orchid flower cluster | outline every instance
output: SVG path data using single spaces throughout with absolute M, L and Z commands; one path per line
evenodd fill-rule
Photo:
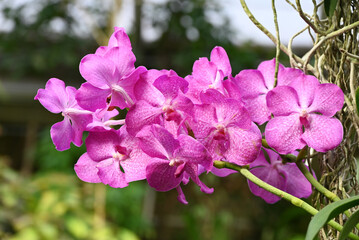
M 340 88 L 333 84 L 320 84 L 315 77 L 304 74 L 301 70 L 285 67 L 279 64 L 277 82 L 275 80 L 275 59 L 262 62 L 257 69 L 243 70 L 233 78 L 230 62 L 226 52 L 222 47 L 215 47 L 210 54 L 210 59 L 203 57 L 194 62 L 192 74 L 183 78 L 179 76 L 172 70 L 163 70 L 147 69 L 143 66 L 135 67 L 136 58 L 132 51 L 130 40 L 123 28 L 116 28 L 107 45 L 99 47 L 95 53 L 86 55 L 80 62 L 80 73 L 86 81 L 79 89 L 65 85 L 63 81 L 52 77 L 47 83 L 45 89 L 39 89 L 35 98 L 48 110 L 53 113 L 62 113 L 64 120 L 53 125 L 50 132 L 54 144 L 57 150 L 62 151 L 70 148 L 71 143 L 77 146 L 82 145 L 83 132 L 89 132 L 85 142 L 87 150 L 79 159 L 75 166 L 75 172 L 82 181 L 93 183 L 103 183 L 115 188 L 123 188 L 133 181 L 146 179 L 149 185 L 158 191 L 178 190 L 178 201 L 187 204 L 186 199 L 181 187 L 191 180 L 205 193 L 212 193 L 213 189 L 205 185 L 199 178 L 200 174 L 211 172 L 218 176 L 227 176 L 235 171 L 215 168 L 212 162 L 216 160 L 225 161 L 242 166 L 249 165 L 252 173 L 264 181 L 299 198 L 309 196 L 312 192 L 311 185 L 301 173 L 294 163 L 283 163 L 281 156 L 285 154 L 296 154 L 296 150 L 307 146 L 319 152 L 325 152 L 339 145 L 343 137 L 343 128 L 341 122 L 332 116 L 343 107 L 344 95 Z M 281 199 L 249 181 L 249 187 L 254 194 L 261 197 L 268 203 L 273 203 Z M 126 119 L 119 119 L 119 110 L 128 109 Z M 271 149 L 262 149 L 262 140 L 264 136 Z M 265 126 L 264 131 L 260 132 L 259 125 Z

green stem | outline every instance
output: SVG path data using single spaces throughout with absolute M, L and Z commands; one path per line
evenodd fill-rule
M 307 168 L 303 162 L 303 161 L 300 160 L 296 162 L 296 164 L 297 166 L 309 182 L 321 193 L 332 201 L 335 202 L 341 200 L 337 195 L 330 191 L 318 182 L 310 172 Z M 348 217 L 352 216 L 351 215 L 351 213 L 347 210 L 343 213 Z M 359 229 L 359 222 L 356 226 L 357 229 Z
M 302 160 L 296 162 L 296 164 L 297 166 L 306 178 L 317 190 L 323 194 L 328 198 L 333 201 L 337 201 L 341 199 L 335 194 L 327 189 L 317 181 L 309 171 L 303 162 Z
M 312 215 L 319 213 L 316 209 L 304 201 L 298 198 L 279 189 L 274 187 L 263 181 L 251 173 L 247 167 L 238 166 L 238 165 L 223 161 L 214 161 L 214 166 L 218 168 L 226 168 L 234 170 L 240 173 L 249 180 L 258 186 L 292 203 L 293 205 L 301 208 L 306 211 Z M 328 226 L 329 225 L 338 231 L 342 231 L 343 226 L 333 220 L 328 222 Z M 352 233 L 349 235 L 350 239 L 359 240 L 359 236 Z
M 280 52 L 280 48 L 281 42 L 280 44 L 279 28 L 278 24 L 277 15 L 275 4 L 275 0 L 272 0 L 272 8 L 274 17 L 274 21 L 276 33 L 276 40 L 277 38 L 276 45 L 276 51 L 275 64 L 274 85 L 273 87 L 276 87 L 278 79 L 279 60 Z

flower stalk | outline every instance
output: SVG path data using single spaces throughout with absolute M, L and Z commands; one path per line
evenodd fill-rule
M 214 161 L 213 166 L 217 168 L 225 168 L 234 170 L 240 173 L 246 178 L 254 183 L 260 187 L 284 199 L 292 204 L 297 207 L 301 208 L 313 216 L 318 213 L 318 210 L 311 206 L 311 205 L 300 199 L 277 188 L 274 187 L 258 178 L 249 171 L 248 166 L 241 166 L 227 162 L 223 161 Z M 333 220 L 328 222 L 328 225 L 341 232 L 343 228 L 343 226 Z M 358 236 L 350 232 L 349 237 L 350 239 L 359 240 L 359 236 Z

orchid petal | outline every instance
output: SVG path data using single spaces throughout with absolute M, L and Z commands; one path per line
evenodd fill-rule
M 110 159 L 106 159 L 102 161 L 97 164 L 98 171 L 98 175 L 102 182 L 114 188 L 123 188 L 129 185 L 125 178 L 125 175 L 121 170 L 118 162 L 111 158 Z
M 229 147 L 225 153 L 223 154 L 227 161 L 234 163 L 241 166 L 246 165 L 254 161 L 257 157 L 259 153 L 261 146 L 261 135 L 259 130 L 257 126 L 253 124 L 251 129 L 246 130 L 236 127 L 228 128 L 229 140 Z
M 285 189 L 286 183 L 286 179 L 276 171 L 277 170 L 271 168 L 269 169 L 263 167 L 259 167 L 251 170 L 251 173 L 256 176 L 263 181 L 279 189 Z M 280 200 L 281 198 L 258 186 L 252 182 L 248 180 L 248 184 L 250 189 L 253 194 L 260 197 L 266 201 L 267 203 L 272 204 Z
M 208 153 L 206 148 L 199 142 L 195 139 L 187 135 L 182 134 L 178 136 L 178 140 L 180 145 L 180 148 L 176 149 L 174 156 L 176 158 L 184 159 L 186 162 L 194 164 L 200 164 L 208 171 L 211 169 L 212 165 L 212 161 Z
M 128 112 L 126 116 L 126 120 L 127 130 L 132 136 L 136 135 L 138 131 L 139 131 L 146 125 L 156 124 L 160 124 L 161 120 L 160 117 L 162 113 L 162 109 L 158 107 L 155 107 L 146 102 L 147 101 L 140 100 L 131 107 Z
M 179 91 L 182 91 L 184 93 L 187 91 L 188 87 L 188 82 L 182 78 L 177 76 L 173 76 L 169 77 L 165 75 L 156 79 L 153 85 L 163 94 L 166 99 L 171 99 L 175 98 L 178 94 Z
M 300 112 L 301 110 L 299 104 L 298 95 L 296 91 L 291 87 L 287 86 L 279 86 L 267 93 L 266 99 L 268 108 L 273 115 L 276 116 L 286 116 L 296 112 Z
M 131 49 L 131 43 L 129 38 L 125 31 L 125 29 L 121 27 L 115 27 L 115 31 L 114 32 L 111 36 L 108 43 L 108 47 L 110 47 L 110 48 L 119 46 L 121 47 L 125 47 L 129 49 Z
M 227 54 L 225 50 L 221 47 L 220 47 L 216 46 L 218 47 L 213 48 L 212 52 L 211 50 L 210 61 L 216 64 L 217 68 L 223 72 L 224 76 L 227 76 L 231 74 L 231 67 L 229 59 Z
M 159 90 L 154 86 L 152 81 L 156 81 L 154 80 L 163 75 L 160 71 L 155 72 L 151 70 L 141 75 L 140 79 L 137 82 L 134 87 L 134 92 L 135 98 L 137 101 L 144 100 L 151 104 L 151 105 L 158 106 L 162 106 L 165 100 L 165 98 L 161 92 L 160 90 Z
M 86 139 L 86 145 L 88 154 L 91 159 L 97 162 L 102 161 L 102 160 L 112 158 L 115 153 L 117 152 L 116 145 L 120 145 L 120 138 L 118 134 L 117 134 L 115 130 L 110 130 L 112 131 L 98 132 L 90 132 L 87 138 Z
M 305 74 L 299 69 L 290 68 L 286 68 L 282 67 L 284 68 L 279 68 L 278 75 L 278 81 L 277 86 L 281 86 L 290 85 L 291 83 L 294 79 L 302 77 Z
M 265 137 L 269 145 L 281 154 L 288 154 L 293 152 L 294 150 L 303 148 L 306 144 L 301 140 L 301 136 L 303 132 L 301 122 L 300 124 L 299 114 L 294 114 L 287 116 L 282 116 L 276 117 L 272 119 L 267 123 L 265 131 Z
M 256 97 L 261 94 L 264 94 L 268 92 L 268 90 L 265 84 L 263 76 L 261 72 L 257 70 L 242 70 L 240 73 L 235 76 L 233 80 L 234 82 L 238 87 L 241 94 L 243 98 L 251 98 Z
M 263 94 L 258 96 L 254 98 L 248 98 L 243 100 L 245 104 L 244 104 L 247 110 L 252 121 L 253 121 L 261 125 L 271 119 L 271 114 L 267 106 L 266 95 Z
M 66 150 L 70 148 L 70 144 L 72 141 L 74 136 L 74 132 L 72 128 L 70 120 L 68 118 L 64 118 L 64 120 L 60 122 L 56 123 L 51 127 L 50 132 L 51 138 L 55 146 L 58 151 L 62 151 Z
M 314 76 L 307 75 L 303 75 L 293 80 L 289 86 L 293 87 L 296 91 L 298 95 L 298 100 L 299 106 L 303 109 L 305 109 L 309 107 L 312 103 L 316 94 L 317 87 L 318 87 L 320 83 L 319 82 Z
M 177 187 L 181 183 L 183 176 L 182 178 L 183 173 L 181 176 L 175 177 L 176 167 L 174 166 L 170 166 L 168 161 L 156 158 L 154 158 L 151 163 L 148 164 L 146 168 L 146 177 L 148 182 L 150 186 L 154 188 L 158 191 L 168 191 L 172 189 Z
M 114 63 L 110 60 L 101 56 L 93 54 L 89 54 L 82 59 L 80 63 L 80 72 L 83 78 L 89 82 L 89 83 L 98 88 L 104 89 L 108 89 L 110 85 L 114 83 L 118 78 L 116 75 L 116 67 Z
M 302 138 L 308 145 L 308 146 L 313 148 L 319 152 L 326 152 L 329 150 L 333 149 L 339 145 L 343 138 L 343 127 L 341 123 L 338 119 L 332 118 L 326 116 L 314 114 L 310 114 L 309 127 L 305 129 L 304 134 L 303 132 Z
M 317 88 L 315 92 L 314 99 L 312 104 L 309 108 L 308 111 L 313 112 L 318 112 L 326 116 L 330 117 L 332 116 L 343 107 L 344 100 L 344 96 L 343 92 L 337 85 L 329 83 L 325 84 L 320 84 Z
M 136 60 L 135 56 L 131 50 L 126 47 L 113 47 L 108 50 L 104 56 L 104 60 L 105 59 L 111 60 L 116 67 L 118 71 L 119 75 L 119 79 L 131 73 L 135 68 L 134 64 Z M 115 80 L 110 82 L 112 83 L 116 83 L 118 79 L 114 79 Z
M 290 163 L 283 165 L 281 168 L 282 171 L 285 171 L 286 175 L 287 182 L 286 189 L 285 189 L 287 193 L 291 194 L 299 198 L 305 198 L 309 197 L 312 193 L 312 186 L 311 184 L 302 173 L 294 163 Z
M 45 89 L 39 89 L 36 96 L 35 95 L 35 100 L 39 100 L 42 105 L 48 110 L 53 113 L 60 113 L 66 108 L 69 97 L 68 96 L 65 89 L 65 85 L 63 81 L 55 78 L 50 78 L 46 84 Z
M 274 85 L 275 67 L 276 63 L 275 59 L 271 59 L 273 60 L 264 61 L 261 63 L 259 65 L 257 69 L 262 73 L 265 85 L 268 90 L 269 90 L 273 89 Z M 279 64 L 278 71 L 282 71 L 284 69 L 283 65 Z
M 106 101 L 109 96 L 111 92 L 110 89 L 102 89 L 95 87 L 91 84 L 87 82 L 81 85 L 76 94 L 76 99 L 81 107 L 87 110 L 94 111 L 96 111 L 96 109 L 102 109 L 106 108 L 107 104 Z
M 177 200 L 183 204 L 186 204 L 187 206 L 188 202 L 189 201 L 187 201 L 180 185 L 179 184 L 176 188 L 176 189 L 178 193 L 178 195 Z
M 150 156 L 153 157 L 165 159 L 171 159 L 176 149 L 180 147 L 179 140 L 174 139 L 173 135 L 169 132 L 163 127 L 157 124 L 145 127 L 135 136 L 140 139 L 141 146 L 142 150 Z
M 87 153 L 84 153 L 78 160 L 76 164 L 75 165 L 74 169 L 78 177 L 83 181 L 91 183 L 100 183 L 101 181 L 97 173 L 98 173 L 98 169 L 96 167 L 98 163 L 99 162 L 94 161 L 89 157 Z
M 201 191 L 207 194 L 212 194 L 214 190 L 213 188 L 210 188 L 207 186 L 202 182 L 200 180 L 198 176 L 198 169 L 197 165 L 193 164 L 186 164 L 185 168 L 187 169 L 185 171 L 188 175 L 189 173 L 190 178 L 199 186 Z

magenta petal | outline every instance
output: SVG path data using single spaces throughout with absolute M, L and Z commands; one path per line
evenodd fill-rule
M 68 94 L 67 94 L 65 89 L 65 85 L 63 81 L 55 78 L 50 78 L 46 84 L 45 89 L 39 89 L 36 96 L 35 95 L 35 100 L 39 100 L 42 105 L 48 110 L 53 113 L 59 113 L 63 111 L 66 107 L 69 99 Z
M 213 89 L 211 88 L 201 92 L 200 95 L 201 102 L 205 104 L 219 103 L 223 103 L 226 102 L 226 98 L 227 99 L 222 93 L 215 89 Z
M 181 92 L 179 92 L 178 96 L 170 102 L 173 108 L 175 111 L 179 111 L 187 114 L 193 116 L 193 109 L 194 105 L 190 99 L 186 97 L 186 95 Z M 181 115 L 177 117 L 179 121 L 182 121 L 186 116 Z M 172 120 L 176 120 L 176 118 L 174 119 L 170 119 Z M 168 114 L 167 115 L 168 117 Z
M 294 79 L 299 78 L 303 75 L 304 75 L 303 71 L 299 70 L 301 69 L 287 68 L 279 68 L 278 75 L 278 81 L 277 86 L 280 86 L 289 85 Z
M 73 139 L 73 143 L 78 147 L 82 145 L 82 139 L 83 131 L 85 131 L 87 127 L 87 125 L 91 123 L 93 120 L 92 113 L 71 113 L 70 116 L 72 124 L 72 128 L 74 133 Z
M 243 70 L 238 74 L 237 74 L 233 80 L 238 87 L 243 98 L 252 98 L 256 97 L 261 94 L 264 94 L 268 92 L 268 90 L 265 84 L 263 76 L 261 72 L 257 70 Z
M 115 27 L 115 31 L 114 32 L 111 36 L 108 43 L 108 47 L 118 47 L 116 46 L 125 47 L 131 50 L 131 43 L 129 38 L 125 31 L 125 29 L 121 27 Z
M 274 85 L 275 67 L 275 63 L 276 65 L 275 59 L 271 59 L 273 60 L 264 61 L 259 65 L 257 69 L 262 73 L 264 80 L 265 85 L 269 90 L 273 89 Z M 281 71 L 284 67 L 280 64 L 279 65 L 279 71 Z
M 166 99 L 171 99 L 175 98 L 178 94 L 179 91 L 181 90 L 183 93 L 187 91 L 188 87 L 188 82 L 182 78 L 177 76 L 172 76 L 170 77 L 165 75 L 160 77 L 152 84 L 158 89 L 159 89 Z
M 121 109 L 129 108 L 130 106 L 125 100 L 123 96 L 120 92 L 116 91 L 112 91 L 111 98 L 110 106 L 115 107 L 117 107 Z
M 225 77 L 231 74 L 231 67 L 229 59 L 227 54 L 225 50 L 221 47 L 218 47 L 218 46 L 214 48 L 213 49 L 211 52 L 210 61 L 216 64 L 218 69 L 222 71 Z
M 286 179 L 275 170 L 276 169 L 263 167 L 259 167 L 251 170 L 251 173 L 258 177 L 258 178 L 271 185 L 277 188 L 282 190 L 285 189 L 286 183 Z M 254 195 L 258 196 L 265 200 L 267 203 L 272 204 L 280 200 L 281 198 L 256 185 L 252 182 L 248 180 L 249 187 L 251 191 Z
M 109 89 L 102 89 L 95 87 L 89 83 L 86 82 L 81 85 L 76 94 L 76 101 L 77 99 L 79 105 L 84 109 L 92 111 L 96 111 L 96 109 L 101 109 L 106 108 L 107 104 L 106 101 L 111 92 Z
M 287 154 L 291 153 L 297 149 L 303 148 L 306 144 L 301 140 L 302 130 L 302 126 L 299 118 L 299 114 L 293 114 L 288 116 L 282 116 L 276 117 L 270 120 L 266 126 L 265 133 L 265 137 L 269 145 L 281 154 Z
M 299 104 L 298 96 L 296 91 L 291 87 L 287 86 L 279 86 L 273 89 L 274 90 L 269 91 L 266 97 L 267 105 L 271 113 L 275 116 L 286 116 L 296 112 L 300 112 L 301 110 Z
M 62 151 L 66 150 L 70 148 L 70 144 L 72 141 L 74 137 L 74 132 L 72 128 L 70 120 L 68 118 L 64 118 L 64 120 L 53 125 L 50 130 L 50 134 L 53 142 L 55 146 L 58 151 Z
M 144 100 L 152 105 L 157 106 L 162 106 L 165 100 L 165 99 L 162 93 L 155 87 L 151 81 L 153 80 L 152 77 L 157 77 L 156 79 L 161 76 L 159 72 L 155 72 L 150 70 L 146 73 L 144 73 L 134 86 L 134 94 L 135 98 L 137 101 Z
M 169 132 L 163 127 L 157 124 L 145 127 L 135 136 L 140 139 L 140 145 L 143 151 L 152 157 L 160 158 L 164 159 L 168 159 L 172 158 L 175 150 L 180 147 L 179 140 L 174 139 L 173 135 Z
M 84 153 L 78 160 L 76 164 L 75 165 L 74 169 L 78 177 L 83 181 L 91 183 L 100 183 L 101 181 L 99 177 L 98 176 L 98 170 L 96 167 L 98 163 L 94 161 L 89 157 L 87 153 Z
M 241 166 L 246 165 L 254 161 L 257 157 L 259 153 L 261 146 L 261 135 L 259 130 L 257 126 L 253 124 L 251 129 L 246 130 L 236 127 L 228 128 L 229 140 L 230 141 L 228 150 L 224 153 L 224 157 L 225 157 L 227 161 L 234 163 Z
M 109 88 L 108 86 L 117 81 L 117 77 L 115 75 L 116 67 L 114 63 L 110 60 L 98 55 L 93 54 L 89 54 L 82 59 L 80 63 L 80 72 L 83 78 L 87 80 L 89 83 L 98 88 L 105 89 Z
M 223 82 L 224 89 L 225 87 L 226 96 L 235 99 L 239 100 L 242 99 L 242 95 L 239 88 L 233 81 L 233 80 L 228 79 Z
M 344 100 L 344 96 L 343 92 L 337 85 L 329 83 L 325 84 L 320 84 L 317 88 L 314 95 L 314 99 L 312 105 L 307 109 L 311 112 L 318 112 L 326 116 L 330 117 L 332 116 L 343 107 Z
M 124 161 L 120 163 L 125 172 L 125 177 L 127 182 L 142 180 L 146 178 L 146 169 L 147 165 L 150 160 L 150 157 L 143 152 L 140 147 L 138 147 L 131 150 L 130 157 Z
M 309 107 L 312 103 L 314 99 L 314 97 L 316 93 L 317 88 L 320 84 L 318 80 L 313 76 L 303 74 L 299 77 L 293 80 L 290 85 L 292 87 L 295 89 L 298 95 L 299 102 L 299 106 L 303 109 L 305 109 Z
M 120 137 L 119 136 L 114 129 L 110 131 L 98 132 L 90 132 L 89 135 L 86 140 L 86 145 L 88 154 L 91 159 L 98 162 L 104 160 L 104 159 L 108 159 L 113 157 L 113 154 L 117 152 L 116 145 L 119 145 L 120 141 Z
M 279 155 L 273 151 L 272 150 L 262 149 L 259 154 L 257 158 L 250 164 L 250 168 L 254 168 L 259 166 L 270 167 L 273 162 L 277 161 Z M 265 157 L 264 153 L 264 151 L 268 154 L 270 162 L 269 163 Z
M 319 152 L 326 152 L 338 146 L 342 140 L 343 136 L 343 127 L 341 123 L 338 119 L 332 118 L 326 116 L 314 114 L 310 114 L 309 125 L 305 130 L 301 138 L 306 142 L 308 146 L 313 148 Z
M 236 173 L 237 173 L 237 171 L 229 169 L 224 169 L 226 168 L 220 169 L 213 167 L 212 166 L 211 173 L 219 177 L 226 177 L 231 174 Z
M 196 164 L 201 164 L 208 172 L 212 167 L 212 160 L 208 153 L 206 148 L 199 142 L 195 139 L 187 135 L 182 134 L 178 136 L 178 140 L 180 144 L 181 147 L 176 150 L 175 152 L 175 156 L 174 157 L 187 160 L 186 161 L 186 162 Z
M 306 198 L 310 196 L 312 192 L 312 187 L 310 183 L 294 163 L 289 163 L 282 166 L 281 165 L 281 170 L 286 172 L 287 179 L 286 192 L 295 196 L 299 198 Z
M 148 182 L 150 186 L 154 188 L 158 191 L 168 191 L 172 189 L 177 187 L 181 182 L 183 177 L 183 174 L 178 177 L 175 177 L 176 167 L 173 167 L 169 166 L 169 161 L 156 158 L 151 160 L 153 161 L 152 162 L 148 164 L 147 168 L 146 169 L 146 177 Z
M 155 107 L 146 102 L 147 101 L 140 100 L 131 107 L 128 112 L 126 116 L 126 120 L 127 130 L 132 136 L 136 136 L 137 132 L 141 130 L 145 125 L 158 124 L 161 122 L 160 117 L 162 113 L 162 109 L 158 107 Z
M 135 56 L 131 50 L 126 47 L 113 47 L 108 50 L 104 56 L 105 59 L 107 59 L 111 60 L 116 67 L 119 73 L 120 78 L 121 78 L 132 72 L 135 68 L 134 64 L 136 60 Z
M 212 105 L 206 104 L 202 104 L 204 105 L 195 105 L 194 108 L 194 122 L 191 126 L 196 138 L 201 139 L 208 137 L 211 132 L 216 129 L 214 127 L 217 122 L 216 114 L 216 110 Z
M 102 56 L 107 52 L 108 48 L 107 46 L 101 46 L 97 48 L 95 54 L 98 55 Z
M 128 158 L 120 163 L 126 174 L 126 181 L 129 182 L 145 179 L 146 177 L 146 167 L 149 162 L 151 158 L 140 149 L 140 143 L 138 139 L 130 136 L 126 130 L 126 126 L 122 126 L 120 129 L 122 138 L 121 146 L 125 147 L 129 153 Z
M 125 178 L 125 174 L 120 170 L 119 162 L 114 160 L 115 159 L 110 158 L 102 161 L 97 164 L 98 171 L 98 175 L 102 182 L 114 188 L 123 188 L 129 185 Z
M 138 67 L 128 75 L 122 78 L 118 81 L 118 85 L 121 86 L 132 99 L 134 102 L 140 99 L 136 99 L 135 96 L 134 89 L 135 85 L 138 81 L 140 78 L 140 76 L 146 72 L 147 72 L 147 69 L 145 67 L 141 66 Z
M 187 204 L 186 205 L 188 204 L 188 201 L 187 201 L 180 185 L 179 185 L 176 187 L 178 194 L 177 200 L 183 204 Z
M 197 165 L 193 164 L 186 164 L 185 169 L 186 173 L 189 174 L 190 178 L 199 186 L 201 191 L 207 194 L 209 194 L 213 193 L 214 189 L 207 186 L 202 182 L 200 180 L 198 176 L 198 169 Z
M 253 121 L 261 125 L 271 119 L 271 114 L 267 106 L 266 97 L 266 95 L 261 95 L 257 96 L 259 97 L 244 99 L 245 106 L 247 110 L 252 121 Z
M 199 79 L 203 80 L 203 81 L 200 85 L 206 84 L 209 85 L 213 83 L 216 77 L 217 73 L 217 68 L 215 64 L 211 62 L 209 62 L 207 58 L 201 58 L 195 62 L 193 66 L 193 71 L 192 76 L 198 80 Z

